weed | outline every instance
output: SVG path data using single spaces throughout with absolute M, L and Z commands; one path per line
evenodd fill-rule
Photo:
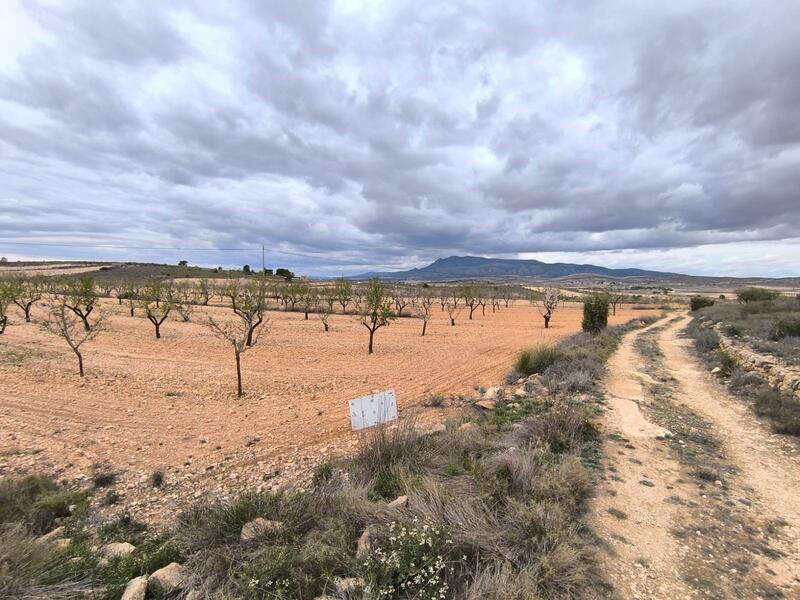
M 521 351 L 514 365 L 515 371 L 524 375 L 529 376 L 535 373 L 541 373 L 548 367 L 561 359 L 565 358 L 565 354 L 558 347 L 551 345 L 539 345 Z

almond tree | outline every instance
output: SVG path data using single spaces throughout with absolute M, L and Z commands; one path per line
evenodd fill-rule
M 153 280 L 146 285 L 141 295 L 140 306 L 143 310 L 147 318 L 154 326 L 156 339 L 161 339 L 160 330 L 161 326 L 177 303 L 172 282 L 162 282 L 159 280 Z
M 201 278 L 197 284 L 197 292 L 203 306 L 207 306 L 209 304 L 213 291 L 208 279 L 206 278 Z
M 256 331 L 264 321 L 267 308 L 267 285 L 262 276 L 244 285 L 238 286 L 232 300 L 232 311 L 246 324 L 245 346 L 249 347 L 255 344 L 254 337 Z
M 124 300 L 128 301 L 130 318 L 135 316 L 135 310 L 141 291 L 139 284 L 133 281 L 127 281 L 118 291 L 118 298 L 120 303 Z
M 448 316 L 450 320 L 451 326 L 455 326 L 455 320 L 457 316 L 461 313 L 462 308 L 459 307 L 458 298 L 449 299 L 446 305 L 446 309 Z
M 314 296 L 314 302 L 317 316 L 322 322 L 325 332 L 329 332 L 329 323 L 328 323 L 330 316 L 333 311 L 333 305 L 335 301 L 330 290 L 326 289 Z
M 98 296 L 95 286 L 94 278 L 90 277 L 82 277 L 75 281 L 69 283 L 63 291 L 64 300 L 64 306 L 80 318 L 86 331 L 90 331 L 91 327 L 89 317 L 98 301 Z
M 259 282 L 254 282 L 245 286 L 237 287 L 232 303 L 234 313 L 238 318 L 232 321 L 219 321 L 208 315 L 203 324 L 209 328 L 215 336 L 228 342 L 234 350 L 237 376 L 237 394 L 240 398 L 244 394 L 242 382 L 241 361 L 241 355 L 248 350 L 256 345 L 263 331 L 264 315 L 266 308 L 266 286 Z
M 97 310 L 95 322 L 86 327 L 87 319 L 77 314 L 67 303 L 68 299 L 63 296 L 53 299 L 48 307 L 48 318 L 40 324 L 45 330 L 64 339 L 78 359 L 79 373 L 80 377 L 84 377 L 84 368 L 83 357 L 80 349 L 83 344 L 95 338 L 103 330 L 106 314 Z
M 549 324 L 553 313 L 556 309 L 560 301 L 560 295 L 558 290 L 554 288 L 548 287 L 543 292 L 542 298 L 536 304 L 538 309 L 544 320 L 544 327 L 549 329 Z
M 505 306 L 507 309 L 511 303 L 513 306 L 514 293 L 511 286 L 504 286 L 501 288 L 500 297 L 505 301 Z
M 43 283 L 37 279 L 26 280 L 20 278 L 9 281 L 10 298 L 16 306 L 18 306 L 24 313 L 26 322 L 31 322 L 31 310 L 34 304 L 42 299 L 44 291 Z
M 10 286 L 8 282 L 0 281 L 0 335 L 4 332 L 8 323 L 8 319 L 7 310 L 12 301 Z
M 395 317 L 391 311 L 391 298 L 385 285 L 378 279 L 374 277 L 369 283 L 363 293 L 363 300 L 359 305 L 361 313 L 360 321 L 368 329 L 369 335 L 368 354 L 373 354 L 373 341 L 375 332 L 381 327 L 388 326 Z
M 347 305 L 352 301 L 353 295 L 353 286 L 351 282 L 343 278 L 335 280 L 334 287 L 334 294 L 337 300 L 342 307 L 343 314 L 346 313 Z
M 190 322 L 191 314 L 194 312 L 196 300 L 193 287 L 190 284 L 182 283 L 175 286 L 175 308 L 183 319 L 183 322 Z
M 608 299 L 612 309 L 612 315 L 616 315 L 617 305 L 623 300 L 624 296 L 621 292 L 616 290 L 611 290 L 608 295 Z
M 410 303 L 410 299 L 403 288 L 395 288 L 391 293 L 392 298 L 394 302 L 398 317 L 402 317 L 402 313 L 406 306 Z
M 424 337 L 426 333 L 427 325 L 431 317 L 431 310 L 434 303 L 434 298 L 432 294 L 424 290 L 423 290 L 419 299 L 422 310 L 421 317 L 423 321 L 423 324 L 421 336 Z
M 477 287 L 472 285 L 467 285 L 462 287 L 461 292 L 461 296 L 469 310 L 469 319 L 472 320 L 474 311 L 481 305 L 481 298 Z

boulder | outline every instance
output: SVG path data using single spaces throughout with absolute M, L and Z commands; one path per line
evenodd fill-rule
M 36 541 L 43 544 L 51 543 L 62 536 L 64 532 L 64 526 L 60 526 L 37 538 Z
M 265 536 L 280 534 L 285 531 L 285 527 L 283 523 L 278 521 L 269 520 L 259 517 L 244 524 L 240 533 L 240 540 L 245 543 L 251 542 Z
M 365 560 L 369 554 L 371 549 L 371 539 L 372 535 L 369 527 L 367 527 L 358 539 L 357 546 L 356 556 L 357 560 Z
M 500 389 L 498 386 L 494 386 L 487 389 L 483 394 L 483 399 L 488 400 L 492 400 L 497 398 L 500 391 Z
M 401 495 L 394 500 L 387 504 L 389 508 L 404 508 L 408 506 L 408 500 L 409 500 L 407 495 Z
M 714 367 L 711 371 L 712 374 L 717 374 L 721 372 L 721 368 L 717 366 L 718 367 Z
M 489 399 L 485 399 L 479 401 L 475 403 L 475 405 L 486 410 L 493 410 L 496 408 L 497 402 L 494 400 Z
M 126 542 L 118 542 L 116 543 L 110 543 L 105 545 L 100 548 L 99 552 L 101 556 L 109 560 L 130 555 L 135 551 L 135 546 Z
M 148 584 L 148 580 L 147 576 L 139 576 L 129 581 L 120 600 L 145 600 L 146 592 Z
M 526 389 L 522 386 L 515 388 L 513 396 L 518 397 L 523 397 L 527 395 L 527 393 Z
M 147 581 L 147 585 L 148 589 L 157 594 L 166 595 L 181 589 L 185 583 L 186 577 L 184 569 L 180 564 L 173 562 L 151 574 Z

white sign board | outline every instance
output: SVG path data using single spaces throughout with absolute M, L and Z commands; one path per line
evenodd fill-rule
M 395 420 L 398 418 L 396 398 L 394 390 L 386 390 L 355 399 L 349 401 L 349 406 L 352 428 L 354 431 L 374 426 L 378 424 Z

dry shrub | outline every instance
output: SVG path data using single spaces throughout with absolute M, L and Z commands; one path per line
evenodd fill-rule
M 374 427 L 365 433 L 361 439 L 359 449 L 353 460 L 358 475 L 363 479 L 369 479 L 379 476 L 393 465 L 400 465 L 411 466 L 419 463 L 424 443 L 424 437 L 416 428 L 416 422 L 412 419 L 407 419 L 392 425 L 382 424 Z
M 497 561 L 480 567 L 469 584 L 465 596 L 466 600 L 541 600 L 545 598 L 538 589 L 538 577 L 535 569 L 528 567 L 517 569 L 506 561 Z
M 545 446 L 527 446 L 520 448 L 511 448 L 488 458 L 483 462 L 488 472 L 506 485 L 506 493 L 515 497 L 525 497 L 530 495 L 538 483 L 538 479 L 544 476 L 548 464 L 556 458 Z
M 597 433 L 596 427 L 586 415 L 575 408 L 565 403 L 559 403 L 546 413 L 529 417 L 520 421 L 512 434 L 513 443 L 517 446 L 546 445 L 551 452 L 558 453 L 570 452 L 579 450 L 584 442 Z
M 719 349 L 720 340 L 719 335 L 712 329 L 706 328 L 704 329 L 698 329 L 694 334 L 694 340 L 697 350 L 704 353 L 713 351 Z
M 0 598 L 26 600 L 64 600 L 87 597 L 91 592 L 91 582 L 87 579 L 74 577 L 64 569 L 64 564 L 69 557 L 51 545 L 38 543 L 20 527 L 6 527 L 0 530 Z

